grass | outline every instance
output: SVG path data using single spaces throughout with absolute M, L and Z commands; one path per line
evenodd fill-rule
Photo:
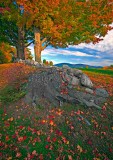
M 106 74 L 112 76 L 113 76 L 113 70 L 109 70 L 99 69 L 95 69 L 85 68 L 81 68 L 79 69 L 83 71 L 94 72 L 106 75 Z
M 0 103 L 5 104 L 9 104 L 19 100 L 20 98 L 24 97 L 26 93 L 25 89 L 22 89 L 22 85 L 20 88 L 17 88 L 13 86 L 8 86 L 6 87 L 0 91 Z
M 98 73 L 87 72 L 85 71 L 92 80 L 96 87 L 97 86 L 102 87 L 107 89 L 110 95 L 110 97 L 107 101 L 102 107 L 102 110 L 98 110 L 94 108 L 84 108 L 84 106 L 76 105 L 77 106 L 66 105 L 56 108 L 53 106 L 42 107 L 38 106 L 35 108 L 25 103 L 23 99 L 21 99 L 25 94 L 24 86 L 22 85 L 18 85 L 18 76 L 17 79 L 17 84 L 14 80 L 14 85 L 8 84 L 5 89 L 3 86 L 0 95 L 2 100 L 1 102 L 0 113 L 1 129 L 0 134 L 1 138 L 0 145 L 0 156 L 2 160 L 39 160 L 112 160 L 113 154 L 113 117 L 113 87 L 112 89 L 113 81 L 113 77 L 106 75 L 98 75 Z M 86 119 L 89 121 L 91 125 L 88 125 L 85 120 Z M 18 72 L 19 72 L 21 67 L 19 67 Z M 21 81 L 23 83 L 23 77 Z M 8 72 L 11 74 L 13 72 Z M 79 117 L 82 116 L 83 118 Z

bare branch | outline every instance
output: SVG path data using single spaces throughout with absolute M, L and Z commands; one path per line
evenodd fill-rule
M 47 38 L 44 38 L 41 42 L 42 45 L 46 40 L 47 42 Z
M 27 47 L 34 42 L 34 40 L 29 43 L 30 44 L 25 45 L 25 47 Z

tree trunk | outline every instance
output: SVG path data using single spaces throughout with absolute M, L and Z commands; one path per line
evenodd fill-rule
M 34 28 L 35 42 L 34 48 L 35 56 L 35 61 L 39 62 L 40 64 L 41 60 L 41 44 L 40 37 L 40 33 L 39 29 L 35 28 Z
M 16 48 L 17 50 L 17 58 L 24 60 L 25 59 L 24 48 L 24 27 L 19 27 L 18 30 L 18 44 Z
M 22 46 L 18 44 L 17 48 L 16 46 L 17 52 L 17 58 L 24 60 L 25 59 L 24 50 L 24 46 Z

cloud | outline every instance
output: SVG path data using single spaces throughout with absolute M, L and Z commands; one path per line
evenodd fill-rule
M 104 60 L 100 61 L 94 61 L 92 62 L 86 61 L 86 65 L 87 64 L 95 66 L 110 66 L 108 65 L 113 64 L 113 61 L 111 60 Z
M 47 50 L 46 48 L 43 52 L 42 50 L 42 55 L 44 55 L 48 56 L 46 55 L 51 56 L 49 55 L 53 56 L 62 55 L 70 56 L 70 55 L 82 57 L 95 57 L 100 58 L 100 56 L 96 56 L 85 53 L 84 52 L 74 51 L 63 49 L 59 49 L 51 48 L 53 49 L 49 48 Z

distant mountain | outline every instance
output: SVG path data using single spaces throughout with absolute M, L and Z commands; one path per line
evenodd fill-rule
M 62 67 L 63 65 L 67 65 L 71 68 L 86 68 L 87 65 L 88 67 L 89 68 L 102 68 L 102 66 L 93 66 L 85 64 L 77 64 L 63 63 L 58 63 L 60 64 L 56 64 L 53 66 Z

